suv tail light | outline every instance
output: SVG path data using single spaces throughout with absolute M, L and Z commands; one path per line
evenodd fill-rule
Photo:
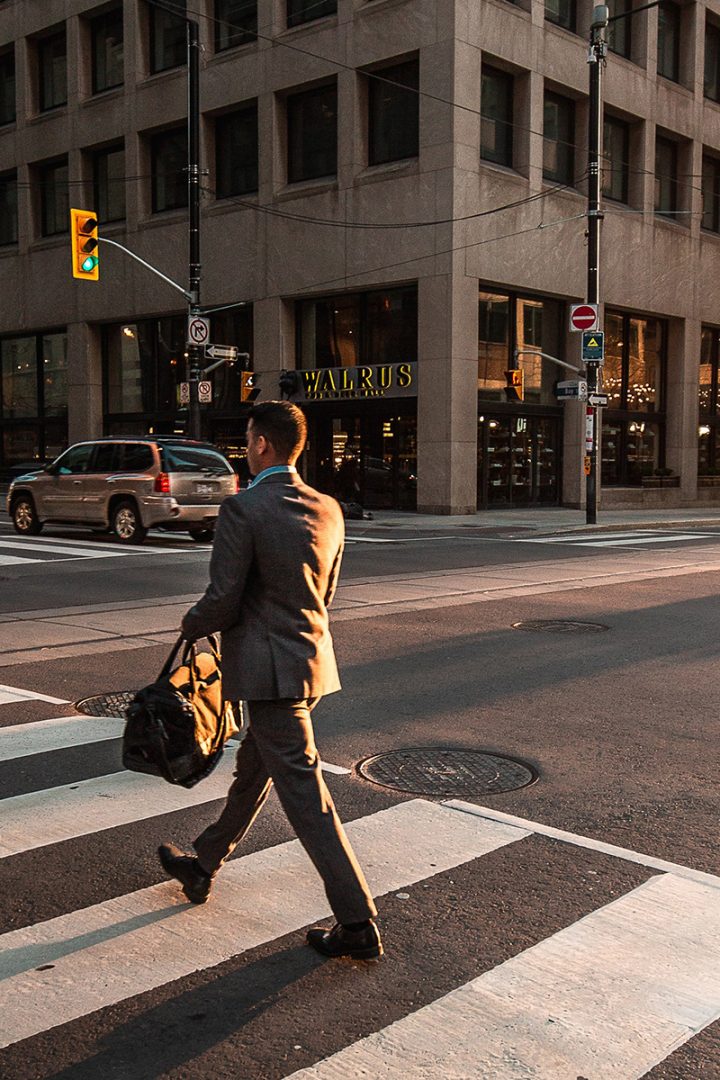
M 157 493 L 161 493 L 166 494 L 170 493 L 170 478 L 167 472 L 161 472 L 155 477 L 154 490 Z
M 239 474 L 236 473 L 234 478 L 235 482 L 235 491 L 237 494 L 240 490 L 240 479 Z

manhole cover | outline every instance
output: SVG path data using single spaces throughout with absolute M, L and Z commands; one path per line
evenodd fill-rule
M 512 628 L 526 631 L 558 633 L 598 633 L 607 631 L 609 627 L 603 624 L 571 620 L 524 620 L 512 624 Z
M 357 768 L 361 776 L 378 785 L 409 793 L 437 796 L 491 794 L 514 790 L 534 783 L 539 776 L 534 768 L 528 764 L 512 758 L 473 750 L 435 747 L 401 749 L 373 756 L 361 762 Z
M 137 691 L 128 691 L 104 694 L 87 697 L 76 703 L 75 707 L 79 713 L 95 717 L 113 717 L 125 719 L 126 710 L 136 695 Z

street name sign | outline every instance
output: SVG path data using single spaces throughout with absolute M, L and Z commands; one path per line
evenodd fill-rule
M 604 331 L 591 330 L 583 332 L 582 341 L 582 360 L 591 362 L 602 363 L 604 359 Z
M 238 354 L 238 347 L 231 345 L 205 344 L 205 355 L 211 359 L 231 361 L 237 360 Z
M 588 388 L 587 380 L 566 380 L 556 383 L 555 394 L 558 399 L 574 399 L 582 401 L 587 400 Z
M 196 315 L 192 315 L 188 317 L 187 330 L 187 341 L 189 345 L 202 346 L 208 342 L 210 330 L 210 323 L 209 319 Z
M 582 331 L 594 329 L 598 323 L 598 306 L 595 304 L 575 304 L 570 306 L 570 331 Z
M 589 405 L 596 407 L 606 407 L 608 403 L 608 395 L 603 393 L 589 393 L 587 400 Z

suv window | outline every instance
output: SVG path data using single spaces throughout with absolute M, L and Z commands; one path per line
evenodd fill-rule
M 163 471 L 170 473 L 185 473 L 208 472 L 219 474 L 227 474 L 233 472 L 232 468 L 227 460 L 219 453 L 213 450 L 195 447 L 187 447 L 180 445 L 162 446 L 160 450 Z
M 55 461 L 55 469 L 58 475 L 67 475 L 81 473 L 85 473 L 93 450 L 93 445 L 92 443 L 78 445 L 69 449 Z
M 120 460 L 116 467 L 118 471 L 129 472 L 144 472 L 153 468 L 154 462 L 152 449 L 148 444 L 119 443 L 120 452 L 119 456 Z
M 93 457 L 88 471 L 95 473 L 110 473 L 117 470 L 116 463 L 118 459 L 118 444 L 114 443 L 98 443 L 95 448 L 95 453 Z

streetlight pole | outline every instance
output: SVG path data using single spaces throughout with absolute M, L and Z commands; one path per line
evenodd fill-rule
M 594 8 L 591 25 L 588 57 L 589 73 L 588 175 L 587 218 L 587 304 L 599 305 L 600 299 L 599 278 L 601 205 L 600 161 L 602 149 L 602 74 L 607 48 L 604 35 L 609 19 L 608 6 L 600 5 Z M 588 403 L 586 414 L 586 451 L 590 459 L 586 480 L 586 524 L 597 524 L 598 487 L 597 481 L 599 424 L 597 406 Z M 599 362 L 587 362 L 588 390 L 591 395 L 600 390 Z

